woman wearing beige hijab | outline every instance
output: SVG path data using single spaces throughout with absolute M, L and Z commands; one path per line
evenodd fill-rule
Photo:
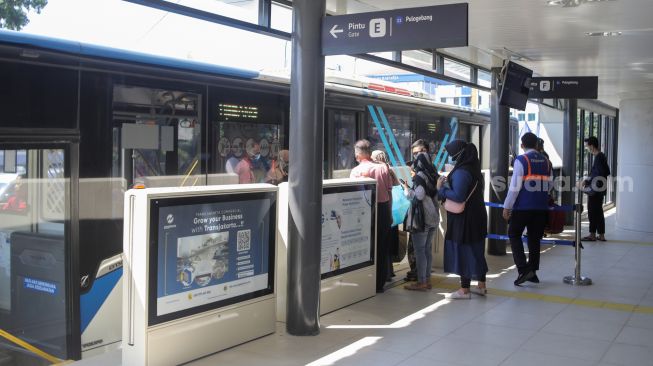
M 390 254 L 392 255 L 387 256 L 388 260 L 387 268 L 389 268 L 387 281 L 391 281 L 391 278 L 395 276 L 392 263 L 393 262 L 392 257 L 396 255 L 398 251 L 399 240 L 398 235 L 398 226 L 393 226 L 390 231 L 390 237 L 388 243 L 390 247 Z M 395 173 L 391 168 L 388 162 L 387 156 L 385 152 L 381 150 L 374 150 L 371 155 L 372 161 L 379 164 L 385 164 L 388 168 L 391 178 L 392 182 L 392 186 L 396 186 L 400 184 L 400 183 Z M 392 209 L 392 198 L 390 201 L 390 209 Z M 392 197 L 392 191 L 389 192 L 390 197 Z
M 289 157 L 289 150 L 280 150 L 277 159 L 273 161 L 272 167 L 269 170 L 265 180 L 266 183 L 277 185 L 282 182 L 286 182 L 288 179 Z

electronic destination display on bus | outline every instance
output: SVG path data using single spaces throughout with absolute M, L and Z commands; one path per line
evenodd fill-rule
M 323 188 L 322 211 L 322 223 L 321 274 L 322 279 L 368 266 L 374 264 L 375 230 L 375 184 L 370 184 L 362 185 L 327 187 Z
M 276 229 L 276 192 L 258 192 L 238 194 L 156 199 L 151 200 L 150 215 L 151 234 L 150 243 L 150 294 L 149 321 L 151 325 L 210 310 L 272 293 L 274 281 L 274 241 Z

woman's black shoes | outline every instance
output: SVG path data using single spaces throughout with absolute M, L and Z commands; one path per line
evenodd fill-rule
M 514 280 L 514 285 L 519 286 L 525 282 L 531 280 L 536 276 L 534 272 L 533 271 L 529 271 L 524 273 L 520 273 L 515 281 Z M 539 279 L 536 280 L 539 281 Z

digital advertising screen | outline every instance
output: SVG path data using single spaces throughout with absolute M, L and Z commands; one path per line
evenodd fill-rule
M 151 200 L 150 281 L 150 295 L 149 320 L 151 325 L 221 307 L 272 293 L 274 281 L 274 252 L 276 192 L 261 192 L 260 193 L 232 194 L 195 197 L 156 199 Z
M 323 192 L 322 209 L 322 232 L 321 263 L 320 263 L 322 279 L 347 272 L 374 264 L 375 225 L 375 185 L 366 185 L 347 186 L 337 187 L 325 187 Z

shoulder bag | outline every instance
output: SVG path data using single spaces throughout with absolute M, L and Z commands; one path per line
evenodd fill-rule
M 403 223 L 404 231 L 413 232 L 423 232 L 425 228 L 425 224 L 424 211 L 422 203 L 417 197 L 413 197 L 410 207 L 407 212 Z
M 443 205 L 446 211 L 455 214 L 459 214 L 464 212 L 466 203 L 474 192 L 478 184 L 478 180 L 475 185 L 465 201 L 461 203 L 448 199 L 445 200 Z

